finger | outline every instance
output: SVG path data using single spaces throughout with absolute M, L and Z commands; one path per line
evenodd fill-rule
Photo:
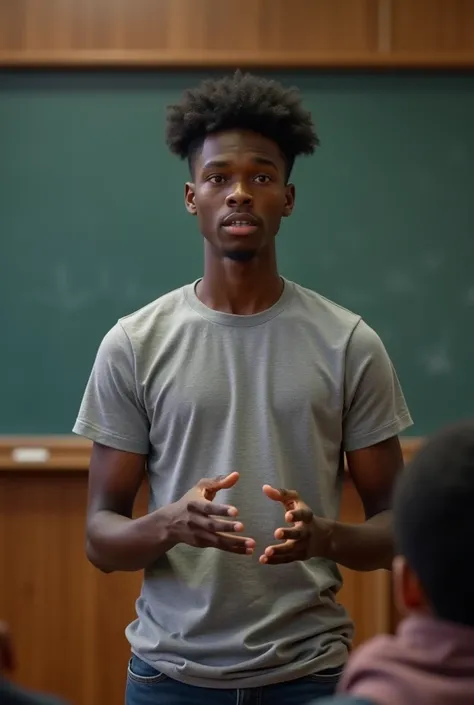
M 214 487 L 218 490 L 224 489 L 228 489 L 232 487 L 236 484 L 240 477 L 239 473 L 235 471 L 224 477 L 219 477 L 215 479 L 212 483 Z
M 217 534 L 203 531 L 197 533 L 195 537 L 196 543 L 199 547 L 210 547 L 229 552 L 245 555 L 250 555 L 254 552 L 255 541 L 246 537 L 242 537 L 230 534 L 221 533 Z
M 300 525 L 299 527 L 287 528 L 280 528 L 275 531 L 274 535 L 276 539 L 281 540 L 299 540 L 303 537 L 306 532 Z
M 282 557 L 280 556 L 288 555 L 293 553 L 295 548 L 295 541 L 290 539 L 281 544 L 275 545 L 270 546 L 266 548 L 263 555 L 259 559 L 260 563 L 267 563 L 274 562 L 275 558 Z
M 262 488 L 266 496 L 275 501 L 279 501 L 283 503 L 289 509 L 293 509 L 295 502 L 299 500 L 299 496 L 297 492 L 293 490 L 288 490 L 283 488 L 277 489 L 271 486 L 266 484 Z
M 242 531 L 244 527 L 243 522 L 235 522 L 228 520 L 220 520 L 216 518 L 207 516 L 203 514 L 195 513 L 197 514 L 192 514 L 189 520 L 189 527 L 194 530 L 204 531 L 208 533 L 216 534 L 220 532 L 231 534 Z
M 206 516 L 214 515 L 217 516 L 230 516 L 234 517 L 238 515 L 238 511 L 236 507 L 229 505 L 215 504 L 206 500 L 194 500 L 187 503 L 187 511 Z
M 314 517 L 312 510 L 308 507 L 299 507 L 301 508 L 291 510 L 287 512 L 285 516 L 285 520 L 289 523 L 300 522 L 306 523 L 310 523 Z
M 260 557 L 259 561 L 261 564 L 272 565 L 291 563 L 299 560 L 303 560 L 303 556 L 296 556 L 292 551 L 287 554 L 276 554 L 270 557 L 264 556 L 266 555 Z
M 200 485 L 204 498 L 209 501 L 213 501 L 218 491 L 229 488 L 236 484 L 239 478 L 239 473 L 233 472 L 226 476 L 221 476 L 211 480 L 205 479 L 201 481 Z
M 246 548 L 251 550 L 246 552 L 253 552 L 256 545 L 255 540 L 249 537 L 238 536 L 234 534 L 230 534 L 226 532 L 218 532 L 218 536 L 222 539 L 224 539 L 224 544 L 229 543 L 238 546 L 242 546 L 243 543 Z M 223 545 L 221 541 L 218 546 Z

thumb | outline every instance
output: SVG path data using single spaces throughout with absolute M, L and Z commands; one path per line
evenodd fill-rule
M 238 481 L 240 476 L 238 472 L 232 472 L 226 476 L 217 478 L 210 480 L 204 489 L 204 494 L 205 498 L 212 501 L 219 490 L 228 489 L 234 486 Z
M 269 498 L 275 501 L 283 501 L 283 498 L 281 492 L 277 489 L 272 487 L 271 485 L 267 484 L 263 485 L 262 489 L 265 495 Z
M 285 507 L 287 509 L 294 509 L 299 499 L 299 496 L 297 492 L 293 490 L 281 489 L 277 489 L 267 484 L 263 485 L 262 489 L 265 495 L 272 500 L 281 502 Z

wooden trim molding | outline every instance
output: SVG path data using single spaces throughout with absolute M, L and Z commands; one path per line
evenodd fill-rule
M 62 436 L 0 436 L 0 471 L 56 472 L 83 471 L 88 471 L 90 453 L 92 444 L 88 441 L 75 436 L 66 435 Z
M 389 35 L 386 28 L 381 28 L 381 41 L 385 51 L 354 53 L 332 53 L 294 52 L 285 54 L 280 52 L 224 51 L 207 50 L 190 52 L 163 50 L 47 50 L 0 50 L 0 68 L 47 69 L 191 69 L 235 69 L 339 69 L 343 70 L 360 69 L 388 70 L 392 69 L 467 70 L 474 68 L 474 51 L 452 52 L 391 52 L 387 50 Z
M 0 436 L 0 471 L 13 472 L 75 472 L 88 470 L 91 447 L 90 441 L 73 436 L 65 435 L 61 436 Z M 421 439 L 417 438 L 402 438 L 402 445 L 405 462 L 409 461 L 420 447 Z

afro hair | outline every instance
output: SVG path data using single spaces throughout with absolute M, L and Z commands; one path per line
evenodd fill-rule
M 171 152 L 188 161 L 191 168 L 193 155 L 201 147 L 207 135 L 225 130 L 244 129 L 258 133 L 276 143 L 286 160 L 288 178 L 296 157 L 313 153 L 319 141 L 314 129 L 311 114 L 302 107 L 300 93 L 296 88 L 285 88 L 278 82 L 237 71 L 232 75 L 215 80 L 211 79 L 203 81 L 197 88 L 186 90 L 180 103 L 168 106 L 166 137 Z

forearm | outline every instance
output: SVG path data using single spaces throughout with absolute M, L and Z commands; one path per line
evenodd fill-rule
M 393 556 L 392 515 L 391 511 L 384 511 L 374 516 L 362 524 L 347 524 L 339 522 L 332 522 L 329 527 L 328 558 L 343 566 L 356 571 L 370 571 L 380 569 L 391 569 Z
M 87 555 L 90 561 L 99 569 L 107 573 L 115 571 L 136 571 L 144 569 L 172 548 L 162 511 L 158 510 L 143 517 L 132 519 L 110 511 L 100 510 L 89 521 L 87 531 Z

